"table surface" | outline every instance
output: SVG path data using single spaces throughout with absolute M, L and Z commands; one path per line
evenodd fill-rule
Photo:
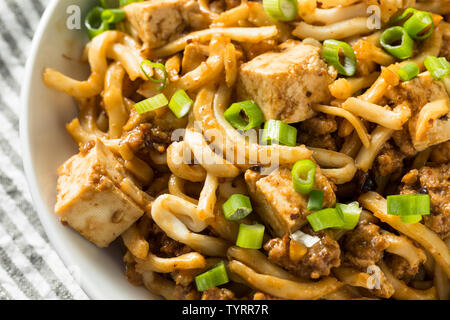
M 34 32 L 45 9 L 50 0 L 1 0 L 0 5 L 0 72 L 0 299 L 88 299 L 78 284 L 76 268 L 66 267 L 53 248 L 39 220 L 33 205 L 24 174 L 19 139 L 20 89 L 24 69 Z

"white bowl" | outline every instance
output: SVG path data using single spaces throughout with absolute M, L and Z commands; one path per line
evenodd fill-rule
M 65 129 L 65 124 L 76 116 L 76 105 L 72 98 L 47 87 L 42 83 L 42 73 L 45 67 L 52 67 L 64 73 L 80 79 L 86 79 L 88 75 L 88 67 L 75 61 L 81 56 L 82 48 L 87 40 L 84 30 L 69 30 L 66 26 L 68 15 L 67 10 L 70 5 L 78 5 L 83 12 L 93 6 L 93 0 L 52 0 L 44 14 L 34 38 L 26 69 L 22 91 L 22 108 L 20 126 L 24 166 L 32 197 L 40 219 L 54 247 L 67 266 L 79 267 L 82 288 L 91 299 L 153 299 L 157 298 L 143 288 L 131 285 L 125 278 L 121 253 L 117 245 L 106 249 L 99 249 L 70 228 L 62 226 L 54 212 L 56 192 L 57 167 L 78 151 L 77 147 Z

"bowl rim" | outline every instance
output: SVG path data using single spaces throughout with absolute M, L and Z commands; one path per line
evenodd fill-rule
M 20 139 L 25 176 L 30 194 L 38 216 L 53 247 L 65 266 L 74 264 L 73 258 L 70 255 L 70 251 L 66 250 L 65 245 L 57 239 L 57 233 L 53 232 L 49 232 L 53 228 L 50 222 L 51 217 L 47 214 L 47 208 L 40 193 L 31 154 L 29 134 L 29 120 L 30 92 L 32 85 L 32 74 L 37 71 L 34 69 L 39 48 L 44 34 L 60 2 L 59 0 L 51 0 L 47 6 L 42 16 L 32 41 L 30 52 L 25 67 L 25 76 L 20 95 L 21 106 L 19 130 L 20 132 Z M 86 295 L 91 299 L 102 299 L 101 293 L 88 281 L 82 278 L 79 284 Z

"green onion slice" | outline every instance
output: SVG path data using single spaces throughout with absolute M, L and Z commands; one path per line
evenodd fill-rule
M 177 118 L 181 119 L 182 118 L 188 114 L 193 104 L 193 101 L 189 96 L 184 90 L 180 89 L 173 95 L 169 103 L 169 107 Z
M 226 219 L 230 221 L 235 221 L 243 219 L 251 213 L 253 209 L 252 208 L 251 202 L 249 197 L 241 194 L 233 194 L 222 206 L 223 212 Z
M 397 58 L 402 59 L 406 59 L 411 57 L 413 53 L 413 40 L 408 34 L 405 29 L 399 26 L 395 26 L 387 29 L 383 32 L 380 38 L 380 43 L 383 48 L 392 55 Z
M 263 238 L 264 234 L 265 226 L 260 224 L 249 225 L 245 224 L 240 224 L 239 229 L 238 237 L 237 238 L 236 245 L 243 248 L 256 249 L 260 249 L 262 246 Z
M 412 8 L 408 8 L 405 10 L 399 15 L 393 18 L 389 23 L 390 26 L 397 25 L 402 25 L 419 10 Z
M 224 262 L 221 261 L 213 268 L 206 272 L 199 275 L 195 277 L 196 286 L 198 291 L 204 291 L 214 287 L 228 283 L 229 281 Z
M 401 216 L 420 215 L 426 215 L 430 214 L 430 199 L 429 195 L 425 194 L 407 194 L 403 195 L 392 195 L 387 197 L 387 213 L 391 215 Z
M 307 219 L 314 231 L 318 231 L 329 228 L 342 228 L 345 224 L 344 220 L 341 214 L 337 209 L 333 208 L 327 208 L 313 213 L 307 216 Z
M 398 74 L 401 80 L 403 81 L 407 81 L 411 80 L 416 77 L 419 73 L 419 67 L 416 63 L 412 62 L 407 64 L 398 70 Z
M 404 28 L 409 35 L 414 39 L 423 40 L 429 37 L 433 32 L 434 28 L 434 24 L 432 16 L 429 12 L 421 11 L 417 10 L 403 25 Z
M 297 133 L 297 129 L 287 124 L 280 120 L 270 120 L 265 123 L 263 132 L 262 137 L 262 144 L 268 145 L 273 144 L 278 144 L 290 146 L 296 146 Z
M 307 210 L 311 211 L 312 210 L 318 210 L 322 209 L 323 206 L 324 192 L 320 190 L 312 190 L 309 194 L 309 199 L 308 201 Z
M 404 223 L 408 224 L 412 224 L 420 222 L 422 219 L 422 215 L 409 215 L 407 216 L 401 216 L 401 221 Z
M 102 20 L 105 21 L 110 24 L 117 23 L 123 21 L 126 17 L 125 11 L 121 9 L 104 9 L 101 15 Z
M 234 127 L 240 130 L 245 131 L 254 128 L 259 127 L 263 123 L 264 119 L 263 113 L 259 107 L 252 101 L 248 100 L 245 101 L 234 103 L 224 112 L 224 116 L 227 121 Z M 240 114 L 243 113 L 247 119 L 246 119 Z
M 293 184 L 295 191 L 301 194 L 309 194 L 313 187 L 315 178 L 316 164 L 312 161 L 308 159 L 304 159 L 296 162 L 293 167 L 291 171 L 292 178 Z
M 424 59 L 424 64 L 426 68 L 431 74 L 435 79 L 440 79 L 449 74 L 450 74 L 450 64 L 445 57 L 440 57 L 438 58 L 433 56 L 429 56 Z
M 157 90 L 159 91 L 163 90 L 165 87 L 167 83 L 168 78 L 168 74 L 164 65 L 160 63 L 156 63 L 149 60 L 143 60 L 140 65 L 142 71 L 147 78 L 148 80 L 159 83 L 162 83 L 162 86 Z M 154 78 L 150 77 L 144 67 L 148 65 L 152 68 L 161 70 L 163 74 L 163 78 L 159 79 Z
M 356 56 L 352 47 L 348 44 L 344 42 L 335 40 L 326 40 L 323 44 L 323 48 L 322 57 L 326 60 L 328 64 L 333 66 L 337 69 L 338 73 L 347 76 L 353 76 L 356 72 Z M 344 65 L 341 64 L 341 56 L 343 53 Z
M 282 21 L 292 21 L 297 17 L 298 13 L 298 5 L 297 0 L 263 0 L 263 6 L 265 11 L 272 19 Z
M 345 204 L 337 203 L 336 205 L 336 209 L 340 212 L 342 217 L 343 217 L 344 223 L 340 228 L 341 229 L 351 230 L 355 228 L 358 223 L 362 209 L 357 201 L 355 201 L 349 204 Z
M 85 26 L 87 30 L 90 39 L 91 39 L 108 30 L 110 30 L 110 27 L 108 23 L 102 19 L 103 8 L 99 7 L 94 7 L 87 15 L 85 21 Z
M 165 106 L 169 103 L 166 97 L 166 96 L 162 93 L 147 99 L 135 104 L 134 107 L 138 113 L 138 114 L 142 114 Z

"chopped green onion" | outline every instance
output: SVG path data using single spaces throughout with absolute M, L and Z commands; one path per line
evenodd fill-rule
M 123 21 L 126 17 L 125 11 L 121 9 L 106 9 L 102 12 L 101 17 L 103 21 L 105 21 L 110 24 L 117 23 Z
M 102 19 L 103 8 L 99 7 L 94 7 L 87 15 L 85 21 L 85 26 L 87 30 L 88 34 L 90 38 L 91 39 L 108 30 L 110 30 L 110 27 L 108 23 Z
M 341 229 L 351 230 L 355 228 L 358 223 L 362 209 L 357 201 L 355 201 L 351 203 L 346 205 L 346 204 L 337 203 L 336 208 L 343 218 L 344 222 L 343 226 L 339 227 Z
M 254 128 L 259 127 L 263 123 L 264 119 L 263 113 L 257 105 L 252 101 L 248 100 L 245 101 L 234 103 L 225 111 L 224 116 L 227 121 L 234 127 L 240 130 L 245 131 Z M 241 112 L 245 114 L 246 120 L 241 114 Z
M 263 5 L 264 9 L 268 16 L 275 20 L 284 21 L 292 21 L 297 17 L 298 13 L 298 5 L 297 0 L 263 0 Z
M 198 291 L 204 291 L 214 287 L 228 283 L 229 281 L 224 262 L 221 261 L 213 268 L 206 272 L 199 275 L 195 277 L 196 286 Z
M 165 106 L 169 103 L 167 99 L 163 93 L 162 93 L 147 99 L 135 104 L 134 107 L 138 113 L 138 114 L 142 114 L 151 111 Z
M 306 217 L 308 221 L 312 227 L 314 231 L 318 231 L 329 228 L 341 228 L 345 225 L 344 220 L 341 214 L 337 209 L 333 208 L 329 208 L 314 212 Z
M 121 7 L 132 3 L 138 2 L 142 2 L 145 0 L 120 0 L 119 2 Z
M 145 60 L 141 62 L 140 66 L 142 71 L 147 78 L 148 80 L 159 83 L 162 83 L 162 86 L 157 90 L 159 91 L 163 90 L 165 87 L 167 83 L 168 78 L 168 74 L 164 65 L 160 63 L 156 63 L 149 60 Z M 152 68 L 156 69 L 160 69 L 163 73 L 163 78 L 161 79 L 156 79 L 149 76 L 144 67 L 146 67 L 144 66 L 148 65 Z
M 318 210 L 322 209 L 323 206 L 324 192 L 320 190 L 312 190 L 309 194 L 308 204 L 307 206 L 307 210 L 311 211 L 312 210 Z
M 296 162 L 293 167 L 291 171 L 292 178 L 293 184 L 295 191 L 301 194 L 309 194 L 313 187 L 315 178 L 316 164 L 312 161 L 308 159 L 304 159 Z
M 250 225 L 244 224 L 240 224 L 239 229 L 238 237 L 237 238 L 236 245 L 243 248 L 256 249 L 260 249 L 262 246 L 263 238 L 265 229 L 264 225 L 258 224 Z
M 421 11 L 417 10 L 403 25 L 403 26 L 406 31 L 413 39 L 422 40 L 426 39 L 432 34 L 434 29 L 434 25 L 432 16 L 429 12 Z
M 270 120 L 265 123 L 263 132 L 262 137 L 262 144 L 268 145 L 273 144 L 278 144 L 290 146 L 296 146 L 297 133 L 297 129 L 279 120 Z
M 337 69 L 338 73 L 347 76 L 353 76 L 356 72 L 356 56 L 352 47 L 348 44 L 344 42 L 335 40 L 326 40 L 323 44 L 323 48 L 322 57 L 326 60 L 328 64 L 333 66 Z M 345 55 L 344 56 L 344 65 L 341 64 L 341 54 Z
M 407 8 L 407 9 L 403 11 L 403 13 L 397 16 L 392 19 L 391 20 L 389 24 L 391 26 L 398 24 L 403 25 L 404 22 L 414 15 L 418 10 L 413 8 Z
M 416 63 L 412 62 L 407 64 L 398 70 L 398 74 L 401 80 L 404 81 L 408 81 L 416 77 L 419 73 L 419 67 Z
M 193 101 L 189 96 L 184 90 L 180 89 L 173 95 L 169 103 L 169 107 L 175 115 L 176 117 L 180 119 L 187 115 L 189 112 L 193 103 Z
M 440 57 L 438 58 L 433 56 L 429 56 L 424 59 L 424 64 L 426 68 L 431 74 L 435 79 L 440 79 L 449 74 L 450 74 L 450 62 L 447 61 L 445 57 Z
M 402 59 L 406 59 L 411 57 L 413 53 L 413 41 L 404 28 L 399 26 L 395 26 L 387 29 L 383 32 L 380 38 L 380 43 L 383 48 L 392 55 L 397 58 Z
M 420 222 L 422 219 L 422 215 L 409 215 L 407 216 L 401 216 L 401 221 L 404 223 L 408 224 L 412 224 Z
M 407 194 L 403 195 L 392 195 L 387 197 L 387 213 L 391 215 L 403 216 L 416 215 L 426 215 L 430 214 L 430 199 L 429 195 L 425 194 Z
M 241 194 L 233 194 L 222 206 L 223 212 L 226 220 L 233 221 L 241 220 L 247 216 L 253 211 L 252 207 L 251 202 L 249 197 Z

